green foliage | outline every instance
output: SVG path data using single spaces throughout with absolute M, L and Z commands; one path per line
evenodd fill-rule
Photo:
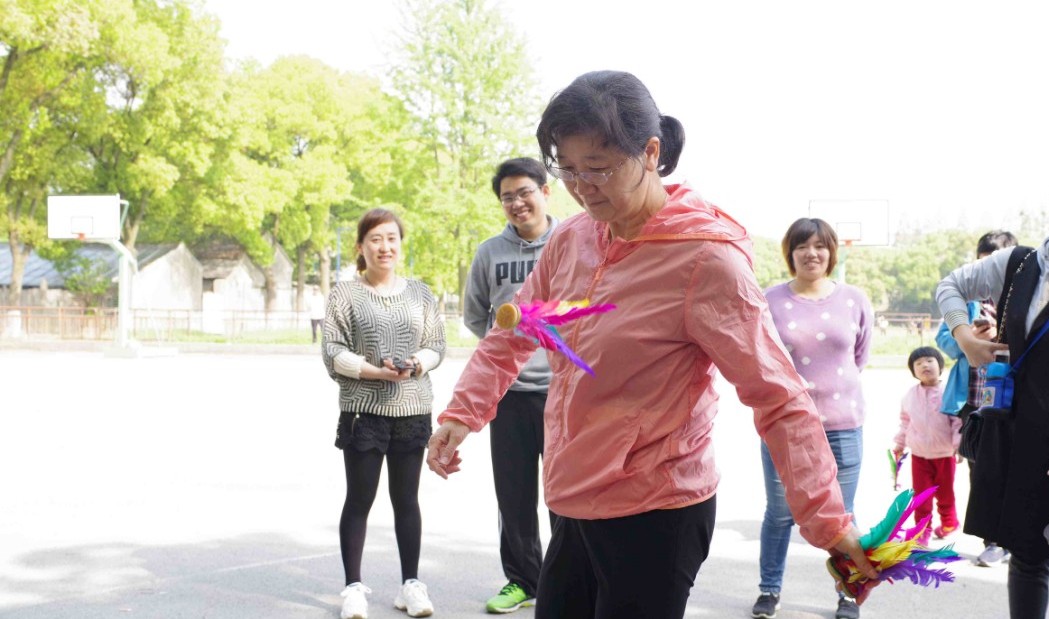
M 73 252 L 68 252 L 56 259 L 54 263 L 57 271 L 64 277 L 66 290 L 73 294 L 83 307 L 92 308 L 99 308 L 106 304 L 113 288 L 111 278 L 107 276 L 108 266 L 103 261 L 93 261 L 86 257 Z
M 858 287 L 866 293 L 875 310 L 908 311 L 894 308 L 891 303 L 890 293 L 896 289 L 896 282 L 888 270 L 894 259 L 897 250 L 883 247 L 841 247 L 838 251 L 838 265 L 836 275 L 840 276 L 844 270 L 847 283 Z
M 890 247 L 840 247 L 838 251 L 838 265 L 833 277 L 841 277 L 842 273 L 848 283 L 861 289 L 868 295 L 875 310 L 897 312 L 925 313 L 938 317 L 939 311 L 935 301 L 935 288 L 941 279 L 951 271 L 975 257 L 977 233 L 963 230 L 941 230 L 933 233 L 903 232 L 898 234 L 896 246 Z M 760 284 L 765 287 L 791 279 L 777 242 L 761 238 L 754 238 L 755 260 L 755 272 Z
M 78 140 L 93 162 L 93 192 L 118 193 L 131 204 L 122 231 L 122 241 L 133 249 L 140 233 L 148 240 L 158 241 L 181 237 L 187 238 L 200 231 L 216 192 L 213 170 L 224 149 L 226 115 L 222 43 L 218 36 L 218 24 L 214 19 L 197 14 L 188 0 L 134 2 L 134 11 L 107 52 L 104 63 L 94 72 L 95 88 L 86 106 Z
M 762 289 L 766 289 L 774 285 L 790 280 L 791 276 L 784 260 L 781 250 L 780 242 L 763 237 L 753 237 L 754 263 L 754 269 L 757 280 Z
M 498 11 L 483 0 L 408 0 L 402 5 L 405 26 L 400 59 L 392 74 L 393 85 L 414 121 L 426 158 L 420 160 L 419 193 L 405 206 L 414 231 L 426 231 L 427 238 L 417 243 L 413 272 L 442 291 L 455 290 L 461 294 L 475 246 L 501 228 L 502 218 L 488 186 L 496 165 L 506 158 L 534 153 L 533 123 L 538 116 L 539 97 L 523 38 Z
M 932 233 L 904 232 L 898 233 L 896 246 L 890 247 L 839 247 L 836 277 L 844 271 L 847 282 L 860 288 L 866 292 L 875 310 L 897 312 L 925 313 L 938 317 L 939 311 L 935 301 L 935 289 L 940 280 L 952 270 L 974 258 L 977 234 L 963 230 L 940 230 Z
M 46 238 L 46 195 L 54 193 L 119 193 L 131 204 L 122 235 L 125 243 L 192 241 L 214 235 L 236 238 L 260 265 L 270 264 L 278 243 L 299 260 L 299 277 L 325 279 L 337 228 L 342 230 L 343 263 L 354 262 L 353 228 L 363 211 L 381 205 L 401 213 L 408 227 L 404 252 L 406 271 L 428 282 L 437 293 L 462 292 L 468 267 L 478 244 L 506 224 L 488 184 L 495 167 L 507 157 L 535 156 L 534 125 L 542 105 L 524 38 L 488 0 L 402 0 L 404 29 L 386 93 L 376 77 L 339 72 L 312 58 L 286 57 L 264 67 L 252 63 L 226 68 L 217 20 L 201 12 L 198 0 L 0 0 L 0 230 L 23 260 L 31 249 L 63 258 L 65 249 Z M 932 294 L 939 279 L 972 258 L 977 232 L 967 231 L 902 231 L 893 248 L 841 248 L 838 261 L 847 281 L 865 290 L 877 310 L 938 314 Z M 790 279 L 776 240 L 754 238 L 754 270 L 763 288 Z M 1049 230 L 1049 213 L 1043 208 L 1024 208 L 1015 219 L 1021 243 L 1038 244 Z M 582 211 L 559 182 L 551 181 L 550 212 L 563 220 Z M 71 261 L 72 280 L 90 280 L 91 268 Z
M 547 201 L 547 212 L 562 221 L 572 216 L 583 212 L 582 208 L 575 200 L 564 187 L 563 183 L 551 177 L 547 179 L 551 187 L 551 191 L 550 196 Z
M 409 170 L 413 167 L 410 147 L 404 148 L 407 116 L 380 90 L 376 79 L 338 72 L 317 60 L 305 57 L 285 57 L 264 69 L 248 65 L 233 76 L 233 96 L 239 110 L 219 215 L 210 225 L 244 244 L 257 262 L 269 265 L 275 248 L 265 239 L 274 238 L 291 251 L 306 246 L 327 260 L 327 251 L 334 243 L 335 227 L 349 227 L 363 211 L 391 199 L 411 195 L 401 185 L 391 188 L 401 169 Z
M 131 9 L 131 0 L 0 0 L 0 176 L 0 206 L 4 207 L 4 227 L 11 249 L 13 264 L 9 302 L 19 303 L 24 264 L 32 248 L 46 244 L 45 199 L 49 189 L 74 184 L 81 156 L 70 147 L 77 130 L 86 126 L 80 118 L 83 97 L 92 91 L 94 72 L 105 64 L 105 55 L 119 37 Z

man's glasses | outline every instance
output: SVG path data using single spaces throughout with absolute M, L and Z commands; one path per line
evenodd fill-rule
M 573 183 L 582 180 L 589 184 L 596 186 L 601 186 L 607 183 L 612 175 L 621 168 L 629 158 L 627 158 L 622 161 L 613 169 L 608 172 L 573 172 L 561 168 L 550 166 L 548 169 L 551 175 L 567 183 Z
M 537 186 L 533 186 L 529 188 L 527 187 L 512 193 L 504 194 L 499 197 L 500 203 L 505 207 L 509 207 L 515 204 L 519 200 L 524 201 L 528 199 L 533 193 L 540 188 Z

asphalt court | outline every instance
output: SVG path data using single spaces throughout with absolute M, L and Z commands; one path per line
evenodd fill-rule
M 317 354 L 190 354 L 144 359 L 115 359 L 93 352 L 42 352 L 0 350 L 0 374 L 6 387 L 0 419 L 0 618 L 114 617 L 337 618 L 343 578 L 336 531 L 345 486 L 340 452 L 332 446 L 337 418 L 336 391 Z M 502 586 L 487 432 L 480 433 L 463 444 L 464 470 L 447 482 L 424 471 L 420 492 L 424 529 L 420 579 L 427 583 L 439 617 L 482 617 L 484 601 Z M 759 532 L 764 503 L 758 443 L 750 411 L 737 402 L 732 389 L 724 384 L 715 442 L 722 481 L 718 497 L 718 523 L 710 557 L 704 565 L 689 602 L 687 617 L 746 617 L 757 594 Z M 880 587 L 863 607 L 863 617 L 1006 617 L 1006 567 L 980 568 L 967 561 L 953 565 L 958 581 L 933 590 L 902 583 Z M 881 518 L 894 495 L 886 454 L 898 424 L 899 399 L 913 381 L 906 368 L 868 369 L 863 376 L 868 411 L 857 513 L 862 529 Z M 795 536 L 788 561 L 780 619 L 833 618 L 835 595 L 823 564 L 826 555 Z M 372 590 L 371 618 L 405 617 L 391 605 L 400 576 L 385 477 L 370 518 L 363 577 Z M 438 407 L 446 402 L 465 361 L 452 357 L 433 373 Z M 959 534 L 951 540 L 969 560 L 982 549 L 980 540 Z M 967 468 L 960 464 L 956 488 L 961 506 L 967 495 Z M 529 608 L 514 616 L 534 616 Z

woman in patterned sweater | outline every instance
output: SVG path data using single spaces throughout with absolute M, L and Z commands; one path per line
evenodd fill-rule
M 389 210 L 373 209 L 362 216 L 357 227 L 358 278 L 336 284 L 329 297 L 326 310 L 322 355 L 329 374 L 339 385 L 340 416 L 335 444 L 343 453 L 348 490 L 340 522 L 340 540 L 347 587 L 343 590 L 342 619 L 365 619 L 367 615 L 367 594 L 372 592 L 361 582 L 361 564 L 368 514 L 376 494 L 383 460 L 387 461 L 390 490 L 403 582 L 393 604 L 413 617 L 427 617 L 434 612 L 425 585 L 417 579 L 421 539 L 421 516 L 418 501 L 418 489 L 424 449 L 431 433 L 433 391 L 428 372 L 441 363 L 445 350 L 445 334 L 436 299 L 426 284 L 396 275 L 404 233 L 402 221 Z

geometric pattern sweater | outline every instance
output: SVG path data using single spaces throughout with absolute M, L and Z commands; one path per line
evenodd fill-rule
M 361 356 L 371 365 L 382 366 L 383 358 L 408 359 L 422 349 L 433 350 L 443 360 L 446 348 L 444 325 L 435 297 L 427 285 L 417 280 L 406 279 L 404 290 L 396 294 L 380 295 L 356 279 L 337 283 L 329 294 L 323 330 L 322 357 L 330 377 L 340 386 L 339 407 L 342 412 L 367 413 L 392 417 L 432 414 L 433 391 L 429 373 L 398 382 L 383 380 L 349 378 L 335 371 L 334 358 L 347 350 Z

